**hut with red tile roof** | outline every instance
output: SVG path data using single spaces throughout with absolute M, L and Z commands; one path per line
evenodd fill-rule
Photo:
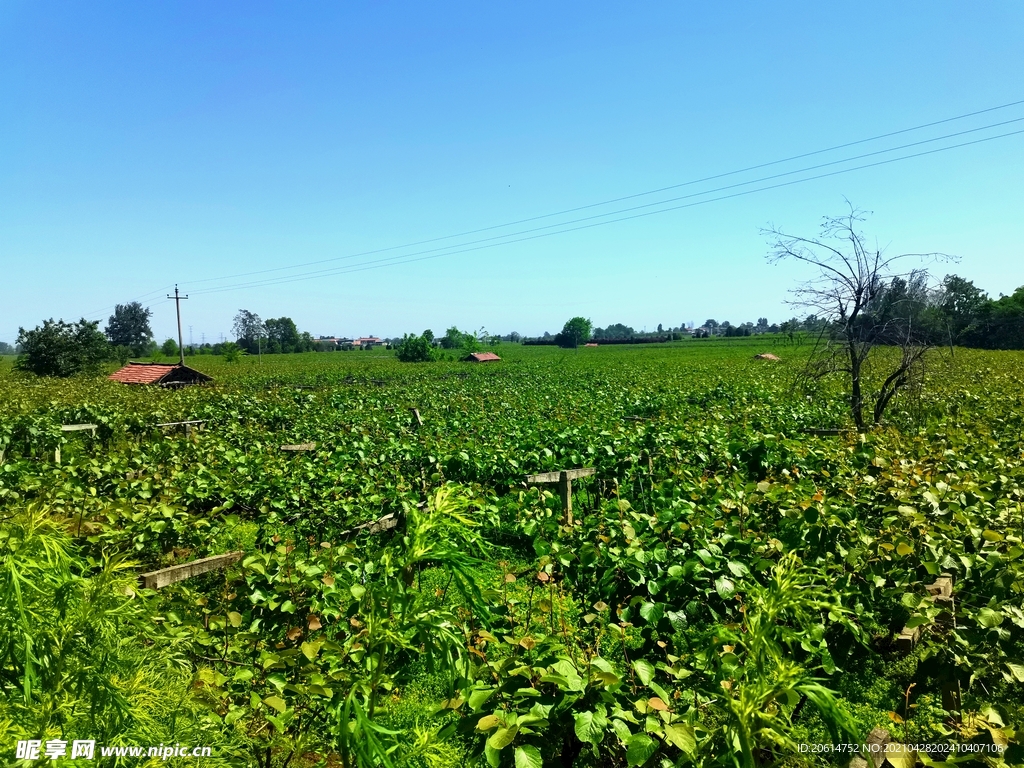
M 466 361 L 480 363 L 501 361 L 501 358 L 493 352 L 475 352 L 477 353 L 472 353 L 465 358 Z
M 108 379 L 126 384 L 158 385 L 164 387 L 176 387 L 202 383 L 212 381 L 211 377 L 187 366 L 180 364 L 148 363 L 141 362 L 131 362 L 110 375 Z

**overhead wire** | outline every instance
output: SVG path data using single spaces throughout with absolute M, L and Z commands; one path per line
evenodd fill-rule
M 598 207 L 723 178 L 871 142 L 944 124 L 1024 104 L 1024 99 L 1000 105 L 869 137 L 742 168 L 650 190 L 503 223 L 383 248 L 296 264 L 191 281 L 189 285 L 194 285 L 261 274 L 273 273 L 393 251 L 471 235 L 591 209 Z
M 421 261 L 522 242 L 668 212 L 784 187 L 864 169 L 884 165 L 1021 134 L 1024 130 L 1010 132 L 871 163 L 721 196 L 602 221 L 593 220 L 709 194 L 834 165 L 924 144 L 930 142 L 1024 120 L 1020 118 L 992 125 L 908 144 L 898 148 L 883 150 L 758 179 L 602 214 L 489 238 L 364 262 L 278 278 L 271 278 L 197 290 L 195 294 L 208 294 L 253 287 L 282 284 L 321 277 Z M 553 228 L 561 228 L 556 231 L 533 233 Z M 570 223 L 581 225 L 569 227 Z
M 174 284 L 173 283 L 158 289 L 153 290 L 129 300 L 125 303 L 131 303 L 137 301 L 143 301 L 172 288 Z M 115 304 L 83 315 L 82 317 L 87 320 L 99 317 L 116 308 L 117 304 Z

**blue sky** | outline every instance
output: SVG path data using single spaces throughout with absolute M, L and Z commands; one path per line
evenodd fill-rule
M 192 296 L 185 306 L 186 338 L 217 340 L 242 306 L 268 318 L 286 315 L 314 334 L 393 334 L 452 326 L 503 333 L 556 331 L 572 315 L 648 328 L 692 321 L 786 319 L 786 291 L 804 274 L 795 266 L 769 266 L 760 228 L 771 222 L 798 232 L 813 232 L 822 215 L 842 212 L 845 197 L 874 213 L 864 229 L 891 251 L 945 251 L 963 259 L 951 268 L 996 296 L 1024 285 L 1024 134 L 605 226 L 403 264 L 283 280 L 575 218 L 564 216 L 439 243 L 293 268 L 600 202 L 1024 99 L 1021 76 L 1024 5 L 1018 2 L 792 3 L 228 3 L 3 2 L 0 10 L 0 341 L 49 317 L 106 319 L 115 303 L 145 297 L 159 339 L 174 334 L 173 303 L 161 298 L 176 281 Z M 936 127 L 575 215 L 591 215 L 1024 117 L 1022 105 Z M 1024 121 L 873 158 L 862 163 L 1022 129 Z M 855 162 L 786 177 L 784 181 L 859 164 Z M 219 293 L 209 289 L 255 281 L 264 283 Z

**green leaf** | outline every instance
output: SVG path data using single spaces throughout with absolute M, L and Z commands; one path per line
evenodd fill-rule
M 742 578 L 749 575 L 749 569 L 742 563 L 735 561 L 729 561 L 727 564 L 729 571 L 738 578 Z
M 309 661 L 313 661 L 316 657 L 319 650 L 319 646 L 317 643 L 303 642 L 300 647 L 303 654 Z
M 723 575 L 716 579 L 715 584 L 716 590 L 721 598 L 728 599 L 732 597 L 735 593 L 735 586 L 733 581 Z
M 1024 682 L 1024 665 L 1008 662 L 1006 665 L 1013 677 L 1019 682 Z
M 489 737 L 486 743 L 493 749 L 498 750 L 503 749 L 512 743 L 519 729 L 519 725 L 511 725 L 513 726 L 499 728 L 496 732 Z
M 696 734 L 693 727 L 684 723 L 668 724 L 664 728 L 666 739 L 672 744 L 684 752 L 690 755 L 694 754 L 696 750 Z
M 640 766 L 647 762 L 657 750 L 657 744 L 652 738 L 645 734 L 641 733 L 632 735 L 627 742 L 626 757 L 629 766 Z
M 480 718 L 476 726 L 477 730 L 483 731 L 487 731 L 491 730 L 499 725 L 502 721 L 495 715 L 491 714 Z
M 574 714 L 574 730 L 577 737 L 581 742 L 594 745 L 596 747 L 602 741 L 604 734 L 604 730 L 607 725 L 607 719 L 589 711 Z
M 287 707 L 285 702 L 281 697 L 274 695 L 264 699 L 263 703 L 275 709 L 279 712 L 283 714 Z
M 643 619 L 649 623 L 655 624 L 661 619 L 664 614 L 664 605 L 660 603 L 644 602 L 640 608 L 640 614 Z
M 474 712 L 478 711 L 483 704 L 494 694 L 495 690 L 494 688 L 474 690 L 470 695 L 468 701 L 470 707 Z
M 227 614 L 230 623 L 232 627 L 239 627 L 242 621 L 242 617 L 240 613 L 233 611 Z
M 616 735 L 623 743 L 627 743 L 632 736 L 633 735 L 629 729 L 628 725 L 620 719 L 614 719 L 611 721 L 612 727 Z
M 1004 618 L 1003 614 L 989 607 L 984 607 L 977 615 L 977 619 L 978 623 L 987 628 L 994 628 L 1000 625 Z
M 365 587 L 359 584 L 354 584 L 350 586 L 350 592 L 357 601 L 362 598 L 366 591 Z
M 543 764 L 543 760 L 538 749 L 531 745 L 526 745 L 515 748 L 515 768 L 542 768 Z
M 648 685 L 655 675 L 655 667 L 649 662 L 643 659 L 633 661 L 633 667 L 635 671 L 644 685 Z

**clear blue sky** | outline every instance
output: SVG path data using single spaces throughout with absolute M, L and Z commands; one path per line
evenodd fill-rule
M 176 281 L 193 296 L 184 306 L 194 340 L 219 338 L 242 306 L 266 318 L 287 315 L 312 334 L 391 334 L 449 327 L 530 334 L 556 330 L 572 315 L 648 328 L 690 321 L 784 319 L 794 313 L 783 302 L 800 269 L 767 265 L 761 227 L 770 222 L 811 233 L 822 215 L 843 211 L 843 196 L 875 213 L 865 229 L 893 251 L 945 251 L 963 257 L 953 269 L 996 296 L 1024 285 L 1024 135 L 606 226 L 406 264 L 207 294 L 202 289 L 355 264 L 430 248 L 425 246 L 246 278 L 215 278 L 372 251 L 620 197 L 1023 99 L 1024 6 L 1021 2 L 749 3 L 120 3 L 5 0 L 0 12 L 0 341 L 51 317 L 106 319 L 115 303 L 163 294 Z M 677 191 L 678 195 L 1024 116 L 1022 106 Z M 173 303 L 150 297 L 158 339 L 174 333 Z M 1017 122 L 945 143 L 1024 128 Z

